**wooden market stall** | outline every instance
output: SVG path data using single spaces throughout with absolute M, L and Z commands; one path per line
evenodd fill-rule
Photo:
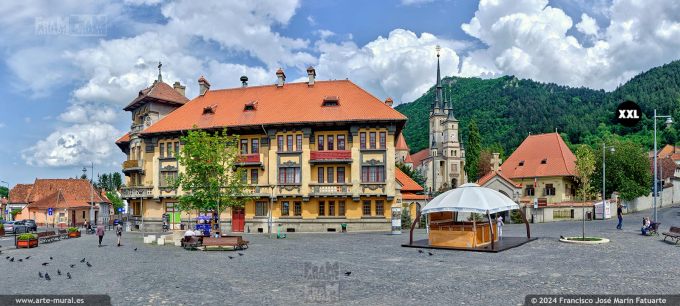
M 428 238 L 426 243 L 420 242 L 413 244 L 413 226 L 410 236 L 409 244 L 403 246 L 416 247 L 445 248 L 478 250 L 484 248 L 494 251 L 499 250 L 493 245 L 499 243 L 498 224 L 490 215 L 504 211 L 518 209 L 524 220 L 527 230 L 527 239 L 512 240 L 521 244 L 531 240 L 528 223 L 518 204 L 514 202 L 506 196 L 495 190 L 483 187 L 473 183 L 468 183 L 439 195 L 430 201 L 420 212 L 428 217 Z M 420 218 L 419 213 L 416 219 Z

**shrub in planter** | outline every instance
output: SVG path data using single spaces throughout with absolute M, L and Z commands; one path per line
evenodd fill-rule
M 17 247 L 20 248 L 31 248 L 36 247 L 38 246 L 38 242 L 37 235 L 29 233 L 25 233 L 18 236 L 17 237 Z
M 80 232 L 78 228 L 74 227 L 69 227 L 67 231 L 68 231 L 68 236 L 71 238 L 75 238 L 80 237 Z

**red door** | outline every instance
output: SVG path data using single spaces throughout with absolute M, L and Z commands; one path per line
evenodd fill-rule
M 245 219 L 245 213 L 243 208 L 233 208 L 232 211 L 232 232 L 242 232 L 244 231 Z

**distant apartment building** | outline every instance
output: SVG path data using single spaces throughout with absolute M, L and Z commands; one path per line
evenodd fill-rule
M 177 83 L 171 86 L 163 82 L 160 73 L 155 83 L 142 91 L 124 110 L 131 112 L 132 125 L 130 131 L 116 142 L 128 159 L 122 164 L 127 186 L 122 189 L 122 198 L 128 201 L 133 219 L 138 220 L 133 228 L 159 229 L 163 214 L 169 214 L 172 228 L 179 228 L 178 223 L 196 218 L 196 212 L 178 212 L 175 207 L 182 190 L 175 190 L 165 182 L 177 176 L 182 169 L 176 158 L 182 147 L 181 137 L 194 127 L 212 132 L 226 128 L 228 133 L 240 135 L 241 166 L 246 170 L 247 193 L 254 198 L 242 208 L 227 209 L 220 216 L 222 230 L 238 232 L 267 232 L 270 215 L 276 228 L 279 224 L 286 231 L 339 231 L 344 222 L 350 231 L 390 230 L 391 207 L 398 207 L 399 189 L 395 179 L 395 143 L 407 119 L 391 107 L 392 100 L 381 101 L 349 80 L 319 81 L 314 68 L 309 66 L 307 82 L 287 83 L 285 74 L 280 68 L 276 73 L 276 84 L 248 87 L 247 77 L 241 77 L 242 87 L 214 90 L 203 76 L 198 81 L 199 95 L 190 101 L 185 96 L 185 87 Z

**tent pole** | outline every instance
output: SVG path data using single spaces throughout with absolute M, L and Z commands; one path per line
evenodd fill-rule
M 490 229 L 491 246 L 491 250 L 495 249 L 494 248 L 494 240 L 493 225 L 489 211 L 487 209 L 487 216 L 489 221 Z
M 419 224 L 421 215 L 420 208 L 419 210 L 417 206 L 416 209 L 416 217 L 414 221 L 411 226 L 409 238 L 409 245 L 413 245 L 413 234 L 416 224 Z
M 521 216 L 523 221 L 525 224 L 527 234 L 527 238 L 530 239 L 530 227 L 527 219 L 525 214 L 523 210 L 523 207 L 520 206 L 518 210 Z

